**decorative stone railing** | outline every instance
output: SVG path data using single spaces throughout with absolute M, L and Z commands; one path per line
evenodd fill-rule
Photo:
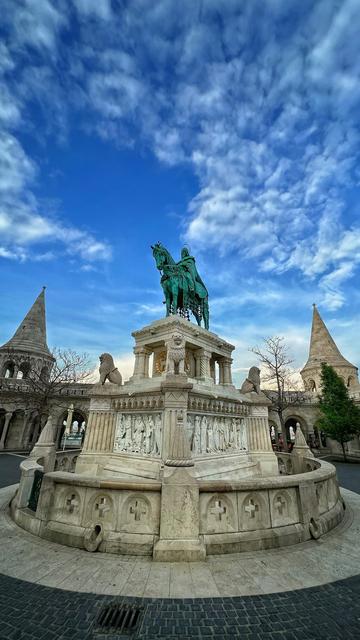
M 62 471 L 75 472 L 76 461 L 81 451 L 80 447 L 76 449 L 66 449 L 62 451 L 57 451 L 55 460 L 55 464 L 54 471 Z
M 199 539 L 206 549 L 207 554 L 238 552 L 290 545 L 321 536 L 339 523 L 343 516 L 343 503 L 338 487 L 335 467 L 323 461 L 304 458 L 304 462 L 316 468 L 306 473 L 241 479 L 236 481 L 216 480 L 192 480 L 197 500 L 191 503 L 191 517 L 197 522 Z M 162 511 L 163 482 L 152 480 L 131 480 L 97 477 L 59 471 L 46 473 L 43 477 L 36 513 L 26 508 L 26 500 L 17 496 L 12 504 L 12 516 L 19 525 L 37 535 L 67 545 L 93 550 L 124 554 L 152 555 L 162 529 L 162 519 L 167 517 L 167 510 Z M 184 518 L 184 505 L 178 519 Z M 285 460 L 291 454 L 281 454 Z
M 278 462 L 279 471 L 280 475 L 290 475 L 294 473 L 293 464 L 293 456 L 291 453 L 279 452 L 275 452 Z M 302 470 L 305 473 L 313 470 L 319 468 L 320 464 L 318 460 L 310 457 L 303 457 Z

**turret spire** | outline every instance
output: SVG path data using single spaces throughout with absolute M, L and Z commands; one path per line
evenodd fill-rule
M 318 311 L 315 302 L 313 305 L 313 316 L 308 360 L 301 372 L 305 387 L 311 390 L 315 390 L 319 388 L 320 380 L 321 364 L 325 363 L 333 367 L 349 386 L 357 382 L 357 368 L 344 358 L 328 330 Z
M 47 345 L 46 334 L 45 292 L 45 287 L 43 287 L 41 292 L 19 326 L 11 339 L 0 348 L 16 349 L 26 351 L 37 352 L 47 356 L 51 355 Z
M 307 364 L 314 362 L 320 363 L 325 362 L 330 365 L 334 364 L 337 365 L 354 366 L 343 357 L 320 315 L 314 302 L 313 307 L 313 314 L 311 334 L 309 356 Z

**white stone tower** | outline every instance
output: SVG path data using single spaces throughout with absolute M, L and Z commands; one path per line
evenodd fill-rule
M 321 383 L 321 364 L 325 363 L 333 367 L 338 375 L 343 378 L 346 386 L 351 387 L 358 384 L 358 369 L 343 357 L 314 304 L 313 307 L 313 316 L 310 343 L 309 356 L 301 374 L 306 391 L 319 391 Z
M 0 377 L 6 378 L 25 379 L 29 375 L 30 371 L 35 371 L 44 378 L 48 377 L 54 362 L 54 359 L 47 345 L 46 334 L 45 290 L 45 286 L 20 324 L 12 338 L 2 346 L 0 348 Z

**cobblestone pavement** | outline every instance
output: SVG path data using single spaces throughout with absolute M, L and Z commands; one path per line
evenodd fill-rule
M 52 544 L 46 552 L 39 539 L 19 530 L 24 546 L 16 547 L 17 530 L 9 523 L 1 530 L 0 571 L 15 572 L 17 576 L 26 577 L 26 581 L 10 575 L 0 574 L 0 640 L 196 640 L 232 639 L 251 640 L 327 640 L 360 639 L 360 575 L 351 575 L 350 568 L 355 574 L 359 561 L 356 546 L 359 542 L 359 509 L 354 509 L 356 497 L 344 491 L 347 503 L 351 497 L 355 520 L 346 516 L 347 521 L 323 538 L 291 548 L 264 553 L 267 566 L 245 554 L 236 554 L 240 570 L 236 573 L 238 585 L 231 584 L 235 565 L 233 557 L 213 557 L 207 563 L 208 579 L 199 583 L 205 594 L 209 587 L 210 567 L 221 595 L 229 594 L 229 589 L 236 593 L 253 593 L 254 584 L 259 589 L 258 594 L 232 597 L 198 597 L 192 598 L 170 597 L 129 597 L 129 582 L 124 579 L 123 595 L 100 595 L 106 584 L 115 580 L 110 574 L 125 578 L 126 568 L 125 562 L 118 570 L 115 564 L 122 560 L 111 556 L 103 558 L 104 566 L 98 571 L 92 584 L 83 585 L 85 564 L 91 565 L 100 554 L 87 555 L 79 550 L 71 550 Z M 133 634 L 101 633 L 96 623 L 97 617 L 102 607 L 110 603 L 129 604 L 140 609 L 139 623 Z M 53 553 L 54 570 L 49 566 L 49 575 L 62 573 L 65 559 L 59 557 L 62 548 L 65 554 L 75 553 L 71 587 L 68 578 L 63 583 L 63 588 L 54 588 L 35 582 L 42 574 L 44 563 L 36 552 L 36 548 L 46 555 L 47 562 Z M 143 587 L 143 593 L 155 594 L 163 579 L 160 564 L 144 561 L 150 573 Z M 339 472 L 341 484 L 360 491 L 356 480 L 360 469 L 351 464 Z M 136 574 L 139 561 L 129 557 L 127 564 L 132 576 Z M 274 571 L 283 579 L 286 574 L 288 582 L 279 586 L 275 581 Z M 300 547 L 304 550 L 302 573 L 298 572 Z M 318 587 L 296 588 L 316 579 L 317 572 Z M 187 588 L 186 573 L 182 573 L 178 587 Z M 8 464 L 15 468 L 21 459 L 6 455 L 13 460 Z M 1 469 L 5 473 L 4 458 L 0 454 L 0 486 L 1 482 Z M 190 570 L 195 576 L 201 563 L 193 563 Z M 140 571 L 136 582 L 144 580 L 144 574 Z M 355 526 L 352 543 L 349 538 L 350 530 Z M 245 570 L 245 566 L 252 566 L 252 576 Z M 13 536 L 13 558 L 9 545 Z M 277 592 L 261 593 L 264 589 Z M 352 576 L 338 581 L 344 575 Z M 330 582 L 323 585 L 324 577 Z M 343 482 L 342 471 L 347 475 Z M 157 584 L 154 579 L 159 571 Z
M 360 577 L 355 577 L 318 587 L 274 594 L 233 598 L 199 599 L 160 599 L 118 598 L 76 593 L 28 583 L 11 577 L 0 576 L 0 640 L 7 640 L 125 640 L 131 638 L 135 640 L 171 640 L 239 638 L 243 640 L 331 640 L 358 639 L 360 626 Z M 95 623 L 100 609 L 109 602 L 126 603 L 142 608 L 138 627 L 131 636 L 117 633 L 99 633 Z

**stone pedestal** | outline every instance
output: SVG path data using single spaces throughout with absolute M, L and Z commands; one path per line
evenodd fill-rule
M 251 415 L 246 418 L 248 439 L 249 452 L 254 460 L 258 462 L 262 476 L 278 476 L 278 466 L 277 459 L 273 450 L 269 431 L 268 416 L 268 407 L 259 405 L 251 407 Z
M 199 537 L 199 490 L 197 481 L 193 478 L 185 468 L 180 467 L 173 471 L 165 468 L 161 498 L 161 509 L 160 540 L 155 544 L 153 555 L 155 561 L 197 561 L 205 559 L 206 553 L 204 544 Z

